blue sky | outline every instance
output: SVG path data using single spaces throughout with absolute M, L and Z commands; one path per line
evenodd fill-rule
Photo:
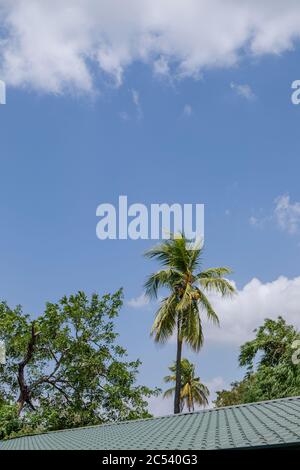
M 139 380 L 151 386 L 162 386 L 162 379 L 175 356 L 175 346 L 172 342 L 164 347 L 154 345 L 149 333 L 157 305 L 131 301 L 142 296 L 145 277 L 157 267 L 143 258 L 143 252 L 152 245 L 151 241 L 112 240 L 103 242 L 96 238 L 96 207 L 103 202 L 117 203 L 119 195 L 126 194 L 130 203 L 205 203 L 205 246 L 204 267 L 227 265 L 234 270 L 232 277 L 238 288 L 238 299 L 231 306 L 215 299 L 221 315 L 220 332 L 208 326 L 208 339 L 199 356 L 186 352 L 195 362 L 202 379 L 214 390 L 225 386 L 242 375 L 237 365 L 238 347 L 267 316 L 285 315 L 288 320 L 300 325 L 297 315 L 300 298 L 300 238 L 299 143 L 300 107 L 291 104 L 291 83 L 299 77 L 300 49 L 296 42 L 293 49 L 276 55 L 246 56 L 230 67 L 204 70 L 200 75 L 177 78 L 156 76 L 149 64 L 136 60 L 123 70 L 122 83 L 115 84 L 99 75 L 93 63 L 91 67 L 95 82 L 96 93 L 55 91 L 37 87 L 33 79 L 31 84 L 7 80 L 7 104 L 0 107 L 0 150 L 1 172 L 0 199 L 0 274 L 1 296 L 11 305 L 22 304 L 25 311 L 34 315 L 41 314 L 46 300 L 54 301 L 64 294 L 80 290 L 102 293 L 124 287 L 125 302 L 118 321 L 121 342 L 128 350 L 130 358 L 139 357 L 143 362 Z M 169 404 L 160 401 L 152 403 L 154 413 L 169 412 Z

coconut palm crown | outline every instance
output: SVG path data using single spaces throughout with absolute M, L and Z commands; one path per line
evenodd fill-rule
M 208 404 L 209 389 L 202 383 L 200 377 L 195 377 L 195 365 L 190 362 L 189 360 L 185 358 L 181 360 L 181 381 L 180 404 L 180 412 L 182 412 L 185 406 L 187 407 L 189 412 L 194 411 L 195 407 L 195 404 L 206 407 Z M 172 374 L 165 377 L 164 380 L 167 383 L 172 382 L 176 382 L 176 363 L 168 368 Z M 172 387 L 164 392 L 164 398 L 168 397 L 175 392 L 175 387 Z

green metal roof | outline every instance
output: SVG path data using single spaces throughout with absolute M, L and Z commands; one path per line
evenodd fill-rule
M 118 449 L 184 450 L 221 449 L 273 446 L 296 444 L 300 444 L 300 397 L 288 398 L 201 411 L 190 413 L 132 421 L 59 431 L 30 436 L 26 436 L 10 440 L 0 442 L 0 450 L 25 450 L 34 449 L 38 450 L 81 449 L 109 450 Z

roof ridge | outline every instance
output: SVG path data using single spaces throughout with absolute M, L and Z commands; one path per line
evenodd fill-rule
M 105 423 L 93 425 L 83 426 L 73 428 L 69 428 L 50 431 L 31 433 L 16 437 L 8 440 L 15 440 L 35 436 L 51 435 L 57 433 L 76 431 L 82 429 L 90 429 L 101 427 L 106 427 L 119 425 L 139 422 L 164 419 L 172 417 L 173 418 L 188 415 L 195 415 L 205 413 L 209 413 L 224 410 L 234 409 L 242 407 L 246 407 L 256 405 L 262 405 L 270 403 L 295 400 L 300 400 L 300 396 L 289 396 L 280 398 L 247 403 L 219 407 L 199 410 L 192 412 L 184 412 L 176 414 L 170 414 L 161 416 L 145 418 L 141 418 L 133 420 L 128 420 L 112 422 Z M 5 441 L 4 440 L 0 440 L 0 444 Z

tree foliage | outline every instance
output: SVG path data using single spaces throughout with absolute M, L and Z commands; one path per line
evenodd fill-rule
M 180 405 L 180 411 L 182 412 L 185 406 L 186 406 L 189 412 L 194 411 L 196 404 L 200 406 L 204 406 L 208 405 L 208 401 L 209 391 L 207 387 L 202 383 L 200 377 L 195 377 L 195 365 L 191 363 L 188 359 L 184 358 L 181 361 L 181 382 Z M 168 368 L 172 374 L 167 376 L 164 379 L 165 383 L 176 382 L 176 363 Z M 165 398 L 175 393 L 175 387 L 172 387 L 165 391 L 164 396 Z
M 300 365 L 293 362 L 292 358 L 295 353 L 293 345 L 295 341 L 300 339 L 300 335 L 292 325 L 288 325 L 282 317 L 278 317 L 278 320 L 266 319 L 263 325 L 255 331 L 256 335 L 254 339 L 241 346 L 239 358 L 239 362 L 240 366 L 246 367 L 246 372 L 242 381 L 231 384 L 232 388 L 229 390 L 224 390 L 217 392 L 216 406 L 224 406 L 274 399 L 284 397 L 300 395 Z
M 5 365 L 0 365 L 1 380 L 0 385 L 0 432 L 4 437 L 20 430 L 49 430 L 94 424 L 110 421 L 149 417 L 146 399 L 159 391 L 135 384 L 141 361 L 126 361 L 126 350 L 117 344 L 117 334 L 115 330 L 115 321 L 122 304 L 122 290 L 112 295 L 108 294 L 100 297 L 95 293 L 90 299 L 82 292 L 63 298 L 58 303 L 47 303 L 44 313 L 34 320 L 19 307 L 12 309 L 4 302 L 0 303 L 0 339 L 5 340 L 7 361 Z
M 161 301 L 151 332 L 157 342 L 163 343 L 176 332 L 177 336 L 176 379 L 174 402 L 174 413 L 180 413 L 181 365 L 182 346 L 184 342 L 194 350 L 198 352 L 203 343 L 202 315 L 203 311 L 211 321 L 218 324 L 218 317 L 206 294 L 212 291 L 217 292 L 224 296 L 234 293 L 234 288 L 230 282 L 223 277 L 231 272 L 229 268 L 223 267 L 212 268 L 205 270 L 201 270 L 202 248 L 190 242 L 184 235 L 173 235 L 170 240 L 165 241 L 146 252 L 146 257 L 158 260 L 162 267 L 159 271 L 150 275 L 145 285 L 146 293 L 149 297 L 157 297 L 159 288 L 165 288 L 169 291 L 169 295 Z

